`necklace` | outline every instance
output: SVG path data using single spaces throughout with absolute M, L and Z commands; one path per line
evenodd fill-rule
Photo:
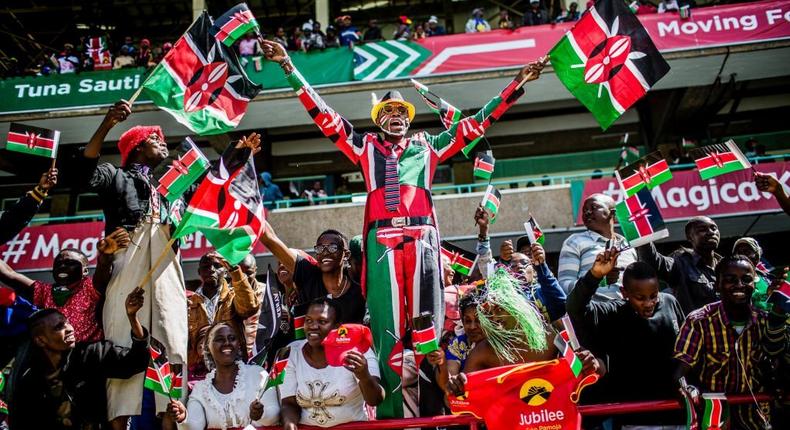
M 350 283 L 347 277 L 344 276 L 342 281 L 341 281 L 343 286 L 338 294 L 336 295 L 331 292 L 326 296 L 331 299 L 335 299 L 341 297 L 346 291 Z

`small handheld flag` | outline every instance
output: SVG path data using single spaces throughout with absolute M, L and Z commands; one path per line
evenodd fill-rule
M 60 131 L 31 126 L 18 123 L 11 123 L 7 139 L 6 150 L 28 154 L 52 158 L 56 158 L 60 135 Z
M 173 160 L 172 165 L 159 180 L 159 185 L 156 190 L 165 197 L 168 201 L 172 202 L 180 198 L 189 187 L 200 178 L 210 165 L 209 161 L 205 156 L 188 136 L 181 144 L 185 151 L 178 159 Z
M 669 236 L 669 234 L 659 210 L 648 189 L 643 189 L 634 195 L 625 199 L 616 205 L 616 215 L 620 224 L 623 234 L 632 247 L 637 247 Z
M 445 128 L 448 129 L 460 121 L 464 118 L 462 111 L 435 94 L 425 85 L 411 78 L 411 81 L 417 91 L 430 110 L 439 115 L 440 120 Z M 469 154 L 483 136 L 481 136 L 466 145 L 462 150 L 463 154 L 469 158 Z
M 300 315 L 302 316 L 297 316 L 293 319 L 294 323 L 294 337 L 296 340 L 305 339 L 306 335 L 304 327 L 305 319 L 305 315 Z
M 412 340 L 414 345 L 414 349 L 417 354 L 426 355 L 439 349 L 439 346 L 435 328 L 433 323 L 432 314 L 429 312 L 424 312 L 413 320 L 414 331 L 412 335 Z
M 704 410 L 700 425 L 700 430 L 717 430 L 729 428 L 729 407 L 725 393 L 703 393 L 702 398 L 704 402 Z
M 679 380 L 681 394 L 683 398 L 686 410 L 686 426 L 687 430 L 699 430 L 699 426 L 698 422 L 697 413 L 693 400 L 689 391 L 689 387 L 686 382 L 685 377 L 681 377 Z
M 264 389 L 264 391 L 276 386 L 281 385 L 284 381 L 286 369 L 288 363 L 290 352 L 290 347 L 286 346 L 277 351 L 274 362 Z
M 171 399 L 176 398 L 180 398 L 180 396 L 174 396 L 172 392 L 173 388 L 173 373 L 166 352 L 165 346 L 155 338 L 151 337 L 149 347 L 149 365 L 146 371 L 145 376 L 144 387 L 157 393 L 165 395 Z
M 651 189 L 672 179 L 672 174 L 666 161 L 662 156 L 660 152 L 656 151 L 641 158 L 635 162 L 620 169 L 615 172 L 618 180 L 627 197 L 634 195 L 640 190 L 646 187 Z
M 494 169 L 495 163 L 495 159 L 490 151 L 486 151 L 484 152 L 478 152 L 474 162 L 474 176 L 480 178 L 488 180 L 492 177 Z
M 752 168 L 751 164 L 732 139 L 722 144 L 709 145 L 691 150 L 689 154 L 694 160 L 700 174 L 701 180 L 707 180 L 717 176 L 741 170 Z
M 491 223 L 494 223 L 499 210 L 501 199 L 501 195 L 499 191 L 494 186 L 489 184 L 483 197 L 481 204 L 486 210 L 488 210 L 491 217 Z
M 528 238 L 531 244 L 537 243 L 543 245 L 545 241 L 545 237 L 537 222 L 531 214 L 528 221 L 524 223 L 524 227 Z
M 246 3 L 240 3 L 235 6 L 226 12 L 215 21 L 210 29 L 210 33 L 220 42 L 227 46 L 231 46 L 248 32 L 252 31 L 259 34 L 259 25 L 252 12 L 249 8 Z
M 473 269 L 478 257 L 477 253 L 470 252 L 447 241 L 445 239 L 441 243 L 441 251 L 442 255 L 447 257 L 450 261 L 451 267 L 457 272 L 465 276 L 469 276 Z
M 649 35 L 636 16 L 631 12 L 623 1 L 597 1 L 565 35 L 550 52 L 551 63 L 557 76 L 565 86 L 583 105 L 587 107 L 604 130 L 617 120 L 624 112 L 640 99 L 671 69 L 653 43 Z

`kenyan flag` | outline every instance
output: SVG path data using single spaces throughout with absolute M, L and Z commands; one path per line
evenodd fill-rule
M 539 226 L 536 220 L 530 215 L 529 220 L 524 224 L 525 230 L 531 244 L 537 243 L 543 245 L 545 241 L 545 236 Z
M 472 271 L 477 260 L 478 255 L 473 252 L 469 252 L 445 240 L 441 241 L 441 253 L 450 260 L 450 264 L 454 271 L 458 272 L 465 276 L 469 276 Z
M 174 116 L 176 120 L 197 134 L 207 135 L 224 133 L 233 129 L 237 126 L 244 115 L 249 101 L 257 95 L 261 87 L 249 80 L 235 52 L 217 41 L 209 32 L 211 25 L 211 19 L 205 11 L 175 44 L 173 48 L 154 69 L 143 84 L 143 90 L 157 106 Z
M 252 31 L 259 34 L 259 26 L 252 12 L 245 3 L 240 3 L 229 10 L 215 21 L 211 29 L 211 34 L 220 42 L 227 46 L 231 46 L 248 32 Z
M 417 354 L 426 355 L 439 349 L 438 339 L 437 341 L 436 331 L 433 323 L 432 314 L 428 312 L 424 312 L 418 317 L 413 319 L 414 330 L 412 334 L 412 340 L 414 347 L 414 349 Z
M 264 213 L 250 149 L 236 149 L 232 142 L 220 158 L 218 165 L 211 170 L 198 187 L 172 237 L 177 238 L 199 231 L 205 236 L 222 256 L 232 265 L 238 264 L 252 250 L 264 228 Z
M 668 72 L 669 67 L 654 45 L 648 34 L 637 18 L 622 1 L 598 0 L 550 52 L 551 63 L 558 77 L 573 95 L 590 110 L 602 128 L 606 129 Z
M 56 158 L 58 145 L 60 136 L 60 131 L 52 130 L 15 123 L 11 123 L 7 139 L 6 150 L 52 158 Z
M 694 159 L 702 180 L 707 180 L 717 176 L 741 170 L 747 169 L 752 167 L 750 163 L 737 146 L 734 141 L 730 140 L 722 144 L 715 144 L 697 148 L 688 153 Z
M 294 338 L 297 340 L 306 338 L 306 335 L 304 327 L 305 320 L 305 316 L 301 315 L 294 318 Z
M 637 247 L 669 236 L 660 212 L 648 189 L 642 189 L 634 195 L 625 199 L 616 205 L 616 215 L 621 227 L 623 234 L 628 241 L 631 247 Z
M 483 152 L 478 152 L 474 162 L 474 176 L 480 178 L 488 180 L 492 177 L 494 169 L 495 164 L 495 160 L 490 150 Z
M 156 339 L 151 336 L 149 347 L 149 365 L 145 373 L 144 387 L 155 392 L 168 396 L 170 398 L 181 398 L 179 397 L 174 397 L 171 392 L 173 384 L 173 376 L 164 345 Z
M 266 383 L 264 391 L 276 386 L 281 385 L 284 381 L 287 366 L 290 353 L 290 347 L 286 346 L 277 351 L 273 365 Z
M 704 412 L 702 416 L 700 430 L 717 430 L 729 428 L 729 407 L 725 393 L 703 393 L 702 398 L 704 402 Z
M 681 394 L 683 398 L 684 404 L 686 411 L 686 430 L 699 430 L 699 426 L 698 422 L 697 413 L 693 400 L 690 393 L 688 391 L 688 386 L 684 377 L 681 377 L 679 380 L 681 389 L 680 390 Z
M 645 187 L 651 189 L 672 179 L 672 174 L 666 161 L 663 157 L 660 152 L 656 151 L 615 172 L 621 186 L 627 197 L 632 196 Z
M 570 340 L 566 331 L 562 331 L 558 337 L 563 345 L 562 351 L 562 355 L 564 360 L 569 366 L 574 376 L 578 377 L 581 373 L 583 366 L 582 362 L 573 350 Z
M 189 137 L 186 137 L 181 145 L 187 150 L 184 154 L 177 159 L 173 160 L 172 165 L 167 171 L 159 180 L 159 185 L 156 190 L 165 197 L 168 201 L 172 202 L 181 197 L 184 193 L 209 167 L 209 161 Z
M 434 93 L 425 85 L 411 78 L 411 82 L 426 104 L 434 113 L 438 114 L 441 121 L 445 129 L 449 129 L 455 124 L 461 121 L 464 117 L 463 113 L 458 109 Z M 482 136 L 467 144 L 462 150 L 463 154 L 468 157 L 470 152 L 482 137 Z
M 495 220 L 500 206 L 501 196 L 500 192 L 492 185 L 488 185 L 488 186 L 482 200 L 481 205 L 490 212 L 491 220 L 492 224 Z

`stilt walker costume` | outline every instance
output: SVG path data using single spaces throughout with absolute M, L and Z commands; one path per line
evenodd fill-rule
M 521 78 L 513 81 L 473 116 L 456 122 L 445 131 L 435 135 L 420 131 L 406 138 L 409 125 L 414 116 L 414 106 L 404 100 L 398 91 L 391 91 L 374 104 L 370 117 L 384 131 L 385 139 L 377 133 L 356 133 L 351 124 L 327 105 L 294 67 L 284 50 L 277 45 L 263 41 L 264 50 L 269 58 L 280 63 L 301 102 L 321 131 L 362 171 L 368 193 L 364 221 L 366 271 L 363 278 L 375 347 L 379 358 L 382 383 L 386 391 L 386 399 L 377 408 L 377 417 L 404 417 L 404 406 L 401 388 L 403 347 L 411 348 L 409 340 L 412 329 L 412 319 L 427 311 L 432 313 L 438 339 L 444 319 L 443 298 L 440 263 L 440 243 L 430 186 L 438 164 L 450 158 L 471 142 L 481 136 L 489 126 L 503 115 L 523 93 Z M 530 65 L 529 70 L 536 79 L 540 66 Z M 519 73 L 520 78 L 527 72 L 526 68 Z

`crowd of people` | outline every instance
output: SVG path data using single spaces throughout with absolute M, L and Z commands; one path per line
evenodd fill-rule
M 157 64 L 173 46 L 173 42 L 152 43 L 150 39 L 126 36 L 121 40 L 113 39 L 109 34 L 84 36 L 77 41 L 64 43 L 62 50 L 49 49 L 29 61 L 10 58 L 3 77 L 26 76 L 41 76 L 133 67 L 151 67 Z M 419 40 L 429 37 L 449 34 L 436 15 L 414 21 L 405 15 L 395 18 L 392 36 L 384 35 L 378 19 L 370 19 L 365 27 L 361 29 L 354 24 L 349 14 L 338 17 L 323 29 L 320 22 L 310 20 L 292 28 L 280 27 L 273 28 L 269 34 L 262 29 L 262 36 L 281 44 L 288 50 L 307 52 L 342 46 L 352 48 L 357 44 L 386 40 Z M 513 20 L 508 9 L 501 9 L 493 27 L 486 18 L 486 11 L 482 8 L 475 8 L 464 27 L 466 33 L 489 31 L 493 28 L 504 29 L 514 29 L 518 27 L 577 21 L 582 14 L 577 2 L 572 2 L 567 7 L 549 11 L 547 4 L 539 0 L 531 0 L 520 19 Z M 656 5 L 646 0 L 636 0 L 629 4 L 636 14 L 662 13 L 679 13 L 681 6 L 691 6 L 690 2 L 682 0 L 662 0 Z M 262 55 L 261 47 L 255 34 L 250 33 L 239 42 L 237 49 L 242 58 Z M 587 9 L 593 4 L 590 0 L 586 5 Z
M 134 126 L 119 138 L 120 166 L 99 162 L 106 136 L 131 116 L 131 106 L 122 100 L 111 107 L 91 140 L 63 174 L 54 168 L 43 174 L 37 186 L 0 217 L 0 240 L 7 241 L 29 222 L 50 190 L 61 180 L 102 197 L 105 227 L 95 274 L 89 275 L 87 257 L 78 249 L 62 249 L 54 260 L 51 283 L 34 281 L 0 260 L 0 342 L 3 368 L 14 358 L 4 392 L 10 429 L 137 429 L 170 428 L 205 429 L 274 425 L 290 430 L 302 425 L 328 427 L 351 421 L 447 414 L 447 396 L 465 394 L 468 373 L 507 365 L 551 360 L 558 356 L 555 325 L 567 313 L 578 337 L 582 373 L 602 378 L 584 393 L 584 402 L 621 402 L 677 398 L 681 377 L 699 392 L 758 393 L 789 387 L 788 314 L 769 297 L 788 272 L 765 270 L 761 246 L 755 238 L 741 237 L 730 251 L 721 249 L 717 222 L 703 215 L 687 220 L 684 233 L 690 246 L 663 256 L 652 243 L 632 249 L 615 230 L 615 200 L 603 194 L 587 195 L 580 209 L 585 230 L 567 237 L 561 248 L 558 267 L 549 267 L 543 245 L 527 236 L 503 242 L 496 259 L 491 248 L 491 214 L 484 206 L 469 209 L 477 229 L 476 264 L 461 272 L 450 257 L 441 253 L 430 187 L 435 167 L 476 139 L 525 93 L 523 86 L 538 78 L 546 62 L 529 63 L 477 113 L 434 135 L 421 131 L 408 134 L 415 108 L 396 91 L 389 92 L 370 109 L 381 132 L 358 132 L 310 87 L 279 43 L 267 41 L 261 45 L 266 58 L 279 64 L 305 109 L 324 134 L 363 171 L 368 192 L 362 235 L 349 239 L 330 225 L 315 239 L 314 255 L 289 247 L 265 221 L 260 240 L 280 263 L 273 276 L 263 276 L 250 254 L 233 265 L 218 252 L 208 252 L 199 260 L 199 288 L 187 292 L 178 255 L 171 246 L 171 203 L 155 191 L 150 173 L 169 156 L 164 136 L 159 126 Z M 755 400 L 731 408 L 732 429 L 788 428 L 787 405 Z M 332 363 L 325 344 L 341 324 L 360 324 L 372 331 L 372 347 L 347 353 L 340 363 Z M 615 428 L 683 428 L 684 417 L 666 413 L 614 417 Z M 174 378 L 187 382 L 179 392 L 156 393 L 148 383 L 162 377 L 145 369 L 166 354 Z M 761 191 L 772 193 L 790 215 L 789 198 L 776 178 L 756 172 L 755 181 Z M 260 134 L 253 133 L 229 144 L 243 160 L 260 150 Z M 435 334 L 438 346 L 428 351 L 416 332 Z M 276 334 L 260 340 L 260 328 L 274 323 Z M 264 324 L 265 303 L 279 303 Z M 585 429 L 603 428 L 604 422 L 590 420 Z M 144 275 L 159 254 L 154 277 Z M 250 362 L 254 352 L 266 351 L 262 360 Z

